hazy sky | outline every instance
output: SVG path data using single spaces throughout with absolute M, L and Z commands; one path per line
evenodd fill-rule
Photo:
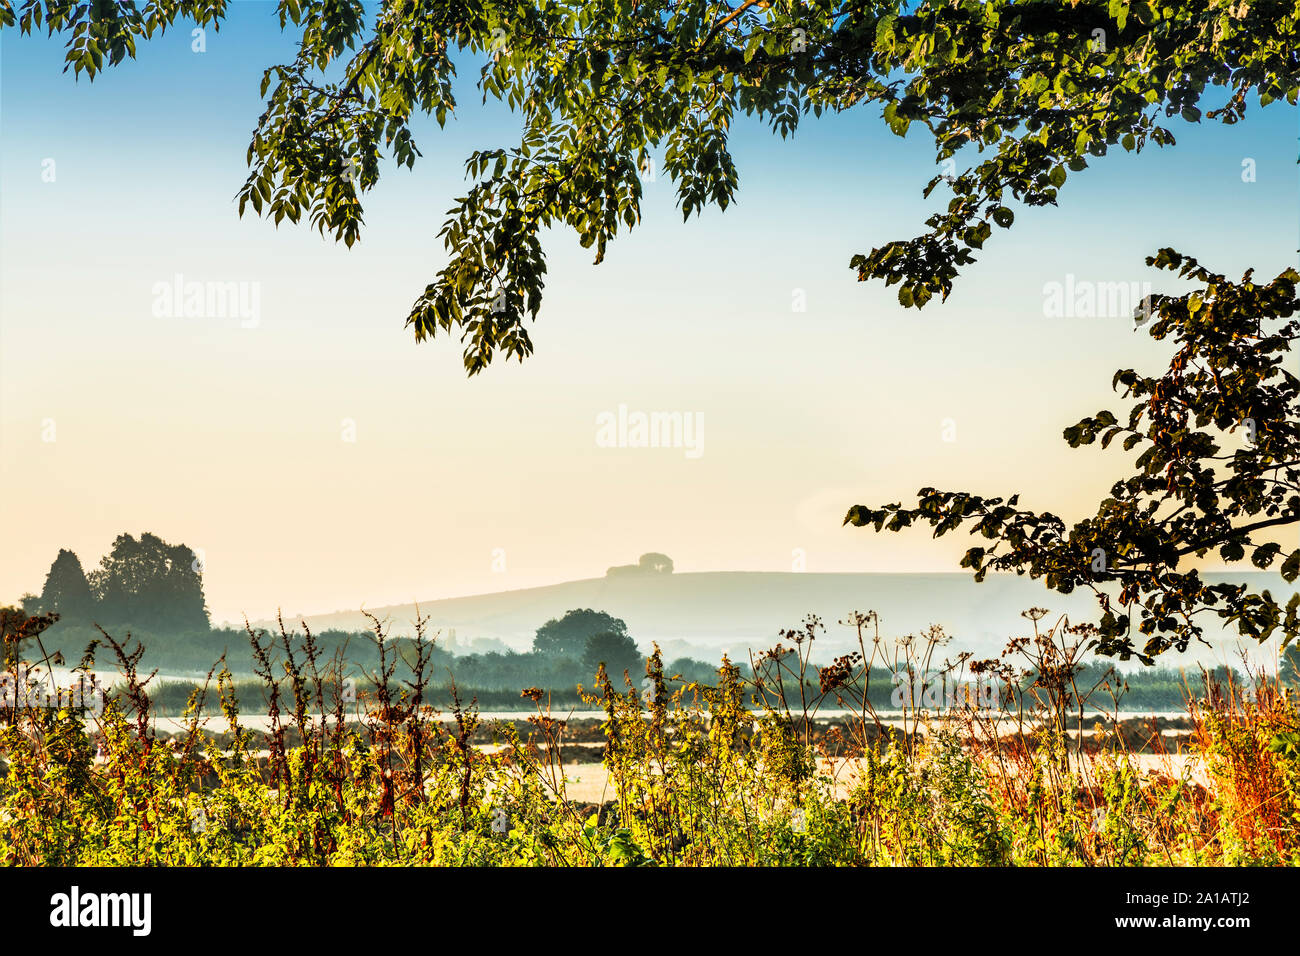
M 614 243 L 598 268 L 569 232 L 550 235 L 546 299 L 533 331 L 536 355 L 466 380 L 455 338 L 416 344 L 403 323 L 410 304 L 446 260 L 437 232 L 462 185 L 463 160 L 472 149 L 513 145 L 519 120 L 471 90 L 477 66 L 462 67 L 461 110 L 445 131 L 422 121 L 416 170 L 389 170 L 367 201 L 363 240 L 350 251 L 307 228 L 235 216 L 263 68 L 292 57 L 269 2 L 244 3 L 197 55 L 188 28 L 170 32 L 91 84 L 62 73 L 62 40 L 0 36 L 0 492 L 6 541 L 0 553 L 0 601 L 39 589 L 59 547 L 75 549 L 89 571 L 121 531 L 151 531 L 206 553 L 205 586 L 215 621 L 371 606 L 588 578 L 652 549 L 670 554 L 679 570 L 790 570 L 800 548 L 808 571 L 951 570 L 968 540 L 888 536 L 840 526 L 847 507 L 905 499 L 925 484 L 990 494 L 1021 492 L 1023 504 L 1078 518 L 1121 473 L 1118 454 L 1066 447 L 1060 429 L 1104 406 L 1121 407 L 1108 385 L 1116 367 L 1161 368 L 1167 351 L 1120 317 L 1045 317 L 1046 283 L 1151 281 L 1157 291 L 1178 289 L 1176 281 L 1143 265 L 1143 257 L 1169 244 L 1234 277 L 1251 265 L 1268 277 L 1294 261 L 1297 242 L 1296 110 L 1283 104 L 1252 112 L 1239 127 L 1174 125 L 1177 147 L 1104 158 L 1066 184 L 1059 209 L 1017 210 L 1016 228 L 996 235 L 946 303 L 904 311 L 890 288 L 856 282 L 848 258 L 891 239 L 911 238 L 945 198 L 919 196 L 935 168 L 930 140 L 890 135 L 874 108 L 813 121 L 786 142 L 746 120 L 731 139 L 742 182 L 737 204 L 683 224 L 667 178 L 647 183 L 643 225 Z M 692 449 L 602 447 L 596 421 L 626 411 L 680 413 L 700 428 Z M 236 283 L 257 301 L 257 320 L 160 314 L 157 286 L 181 282 Z M 1243 182 L 1244 159 L 1254 159 L 1255 182 Z

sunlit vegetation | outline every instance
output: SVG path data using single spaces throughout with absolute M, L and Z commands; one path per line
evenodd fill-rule
M 350 702 L 336 658 L 325 657 L 310 634 L 253 638 L 267 720 L 259 731 L 245 724 L 232 676 L 222 662 L 190 699 L 180 733 L 161 734 L 152 718 L 148 676 L 139 673 L 140 648 L 102 636 L 122 675 L 101 712 L 54 706 L 9 708 L 0 731 L 0 860 L 11 865 L 469 864 L 474 865 L 1231 865 L 1300 863 L 1300 711 L 1294 690 L 1264 673 L 1224 684 L 1208 674 L 1187 688 L 1185 735 L 1170 747 L 1154 723 L 1140 744 L 1116 711 L 1098 717 L 1123 689 L 1118 674 L 1089 679 L 1081 661 L 1096 629 L 1061 620 L 1049 627 L 1037 608 L 1026 613 L 1033 633 L 1012 640 L 1000 659 L 942 658 L 946 640 L 940 631 L 894 641 L 880 639 L 874 614 L 849 617 L 860 649 L 819 668 L 811 661 L 821 622 L 811 619 L 743 669 L 725 658 L 710 682 L 674 680 L 655 650 L 641 674 L 613 678 L 602 665 L 582 701 L 604 713 L 598 733 L 576 733 L 540 688 L 523 688 L 519 704 L 536 711 L 526 722 L 490 723 L 456 687 L 445 715 L 429 704 L 431 640 L 421 630 L 402 661 L 376 622 L 379 664 L 369 688 Z M 995 704 L 965 698 L 936 708 L 904 694 L 901 716 L 884 717 L 872 703 L 871 674 L 883 668 L 960 688 L 992 682 Z M 570 793 L 574 737 L 598 740 L 609 792 L 603 801 L 582 801 Z M 11 680 L 48 622 L 9 615 L 3 630 Z M 830 706 L 855 715 L 828 726 L 816 713 Z M 208 699 L 220 706 L 219 731 L 200 716 Z

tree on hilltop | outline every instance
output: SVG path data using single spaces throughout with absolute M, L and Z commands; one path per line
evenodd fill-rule
M 640 556 L 638 564 L 640 568 L 648 572 L 662 574 L 672 574 L 674 567 L 672 559 L 662 553 L 650 552 Z

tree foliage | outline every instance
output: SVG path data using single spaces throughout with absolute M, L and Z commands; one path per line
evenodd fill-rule
M 644 658 L 632 638 L 624 632 L 607 631 L 592 635 L 587 639 L 582 658 L 584 669 L 587 675 L 595 675 L 600 665 L 604 664 L 608 673 L 618 681 L 626 671 L 634 680 L 639 676 L 638 672 Z
M 805 115 L 873 106 L 897 136 L 922 127 L 953 172 L 929 179 L 926 196 L 942 184 L 952 194 L 914 238 L 883 242 L 849 260 L 859 277 L 899 285 L 899 302 L 917 308 L 951 293 L 956 276 L 991 236 L 1014 222 L 1013 200 L 1027 206 L 1053 205 L 1071 175 L 1115 148 L 1130 152 L 1176 142 L 1170 121 L 1237 123 L 1251 102 L 1297 101 L 1300 71 L 1294 0 L 932 0 L 909 2 L 606 0 L 473 0 L 465 3 L 383 0 L 368 14 L 360 0 L 278 0 L 280 25 L 299 34 L 296 57 L 265 70 L 260 90 L 267 101 L 247 153 L 250 171 L 238 204 L 277 223 L 303 221 L 351 246 L 363 226 L 362 194 L 377 183 L 385 160 L 409 168 L 420 155 L 411 125 L 422 114 L 443 124 L 457 106 L 451 87 L 458 66 L 478 62 L 478 90 L 518 111 L 523 129 L 516 145 L 475 151 L 464 163 L 471 185 L 450 211 L 441 231 L 450 259 L 415 301 L 406 320 L 418 339 L 458 333 L 469 374 L 480 372 L 496 354 L 522 359 L 534 348 L 525 322 L 539 313 L 546 269 L 541 237 L 546 228 L 568 226 L 600 263 L 612 238 L 641 221 L 642 171 L 659 153 L 684 217 L 732 202 L 740 179 L 728 142 L 736 114 L 755 116 L 785 138 Z M 0 0 L 0 25 L 67 35 L 67 67 L 92 79 L 181 18 L 218 27 L 229 7 L 223 0 L 152 0 L 142 3 Z
M 533 651 L 557 657 L 567 657 L 582 662 L 589 638 L 599 634 L 612 634 L 627 637 L 627 628 L 625 622 L 604 612 L 590 609 L 574 609 L 565 613 L 562 618 L 549 620 L 537 630 L 533 644 Z
M 147 531 L 138 540 L 129 534 L 121 534 L 115 540 L 110 554 L 103 558 L 99 568 L 90 574 L 90 582 L 98 601 L 98 612 L 104 625 L 144 628 L 153 631 L 207 631 L 210 625 L 203 592 L 201 568 L 192 549 L 185 545 L 171 545 Z
M 645 571 L 658 574 L 671 574 L 674 568 L 672 559 L 665 554 L 654 552 L 650 552 L 641 555 L 637 564 Z
M 673 573 L 674 566 L 671 558 L 664 554 L 655 552 L 650 552 L 641 555 L 637 564 L 613 566 L 607 569 L 606 576 L 613 578 L 643 578 L 647 576 L 664 575 Z
M 1300 645 L 1293 643 L 1283 649 L 1279 659 L 1278 675 L 1281 682 L 1287 686 L 1300 689 Z
M 990 570 L 1028 573 L 1063 594 L 1083 586 L 1096 592 L 1102 611 L 1098 651 L 1147 661 L 1170 647 L 1182 650 L 1203 632 L 1197 617 L 1215 613 L 1247 637 L 1262 641 L 1280 630 L 1288 642 L 1300 632 L 1300 595 L 1293 595 L 1283 610 L 1267 589 L 1256 595 L 1247 585 L 1208 584 L 1188 562 L 1214 553 L 1230 564 L 1248 559 L 1255 569 L 1278 567 L 1288 583 L 1300 576 L 1300 549 L 1288 551 L 1273 538 L 1279 528 L 1300 522 L 1300 379 L 1286 366 L 1300 329 L 1296 288 L 1300 274 L 1289 268 L 1269 282 L 1256 282 L 1251 271 L 1237 284 L 1168 248 L 1146 262 L 1204 285 L 1181 296 L 1153 295 L 1150 334 L 1157 339 L 1171 338 L 1177 347 L 1166 373 L 1155 378 L 1127 369 L 1117 370 L 1112 383 L 1131 403 L 1126 417 L 1104 410 L 1063 431 L 1072 448 L 1099 441 L 1104 450 L 1119 438 L 1123 452 L 1137 452 L 1133 475 L 1116 482 L 1093 516 L 1069 526 L 1058 516 L 1019 508 L 1019 495 L 1004 499 L 923 488 L 916 506 L 852 507 L 844 522 L 894 532 L 915 524 L 931 524 L 935 538 L 965 528 L 990 543 L 969 549 L 962 561 L 981 581 Z M 1132 627 L 1145 638 L 1141 651 L 1135 651 Z
M 49 571 L 42 592 L 39 605 L 44 612 L 55 612 L 64 620 L 88 622 L 94 615 L 96 602 L 80 561 L 75 552 L 61 548 Z

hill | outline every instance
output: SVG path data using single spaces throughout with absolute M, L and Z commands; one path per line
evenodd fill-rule
M 1041 582 L 1012 575 L 991 575 L 981 584 L 965 573 L 846 573 L 706 572 L 594 578 L 546 586 L 418 603 L 420 613 L 430 618 L 430 625 L 461 643 L 478 638 L 497 639 L 516 649 L 527 649 L 538 626 L 572 608 L 591 607 L 621 617 L 643 649 L 655 640 L 669 657 L 687 655 L 714 661 L 723 648 L 735 655 L 747 648 L 771 646 L 782 628 L 798 626 L 807 613 L 818 614 L 829 627 L 821 653 L 838 652 L 852 637 L 850 630 L 835 624 L 854 610 L 879 612 L 882 634 L 891 637 L 916 632 L 932 624 L 941 624 L 954 639 L 953 647 L 987 655 L 1000 650 L 1009 635 L 1025 633 L 1028 625 L 1019 613 L 1034 605 L 1069 614 L 1072 621 L 1095 620 L 1096 604 L 1089 592 L 1065 596 L 1047 590 Z M 305 615 L 313 630 L 365 630 L 368 624 L 360 610 Z M 1206 580 L 1234 580 L 1287 596 L 1295 590 L 1274 573 L 1240 572 L 1229 575 L 1205 573 Z M 416 613 L 415 603 L 367 609 L 389 623 L 394 634 L 411 634 Z M 1198 659 L 1223 660 L 1222 646 L 1216 654 L 1196 653 Z M 1211 621 L 1206 632 L 1211 639 L 1224 633 Z

